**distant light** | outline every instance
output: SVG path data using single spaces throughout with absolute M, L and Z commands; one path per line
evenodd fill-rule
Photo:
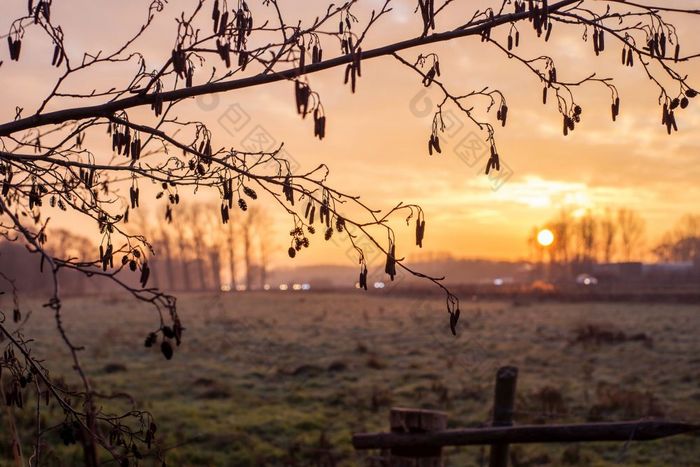
M 495 286 L 502 286 L 504 284 L 504 280 L 501 278 L 495 278 L 493 282 Z
M 270 284 L 264 284 L 263 289 L 267 291 L 270 290 L 271 287 Z
M 308 283 L 303 283 L 301 286 L 302 290 L 310 290 L 311 288 L 310 284 Z
M 227 292 L 231 291 L 231 285 L 229 284 L 222 284 L 221 287 L 221 291 Z
M 537 241 L 541 246 L 546 247 L 551 246 L 554 241 L 554 236 L 553 232 L 549 229 L 546 228 L 539 231 L 537 235 Z
M 376 282 L 373 285 L 375 289 L 381 289 L 385 287 L 385 283 L 380 281 Z
M 294 283 L 292 287 L 293 290 L 297 291 L 302 289 L 302 285 L 297 283 Z
M 238 284 L 240 285 L 236 285 L 236 290 L 239 291 L 245 291 L 246 289 L 246 285 L 242 284 Z
M 576 277 L 576 283 L 579 284 L 586 286 L 594 286 L 598 284 L 598 279 L 588 274 L 581 274 Z
M 358 289 L 362 288 L 360 287 L 360 283 L 358 282 L 355 283 L 355 288 Z
M 279 290 L 285 291 L 288 290 L 288 285 L 286 284 L 280 284 L 279 286 Z

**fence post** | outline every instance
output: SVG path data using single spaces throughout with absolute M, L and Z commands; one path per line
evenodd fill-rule
M 392 433 L 423 433 L 438 432 L 446 429 L 447 423 L 447 414 L 439 411 L 399 408 L 392 408 L 390 412 L 390 428 Z M 441 447 L 435 448 L 397 448 L 391 449 L 390 466 L 395 467 L 441 467 L 443 464 L 441 452 Z
M 493 415 L 492 426 L 512 426 L 513 422 L 513 415 L 518 368 L 511 366 L 506 366 L 498 369 L 496 379 L 494 398 Z M 489 467 L 508 467 L 509 445 L 505 442 L 491 445 Z

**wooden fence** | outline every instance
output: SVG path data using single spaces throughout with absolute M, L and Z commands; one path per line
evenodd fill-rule
M 408 466 L 437 467 L 443 464 L 441 452 L 444 446 L 490 445 L 490 467 L 508 467 L 509 444 L 530 443 L 558 443 L 608 441 L 647 441 L 700 430 L 700 425 L 687 423 L 653 420 L 555 425 L 531 425 L 513 426 L 513 414 L 518 370 L 514 367 L 502 367 L 497 371 L 495 388 L 492 426 L 484 428 L 447 429 L 447 413 L 437 411 L 399 408 L 390 409 L 390 433 L 358 433 L 353 436 L 353 445 L 357 450 L 380 449 L 388 452 L 387 465 L 398 467 Z

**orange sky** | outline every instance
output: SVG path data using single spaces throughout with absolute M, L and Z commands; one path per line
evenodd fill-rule
M 420 204 L 426 212 L 427 226 L 424 251 L 449 252 L 455 256 L 516 259 L 527 254 L 526 238 L 531 227 L 545 222 L 562 208 L 573 210 L 631 207 L 640 211 L 647 222 L 647 242 L 652 243 L 685 212 L 697 212 L 700 174 L 699 151 L 700 108 L 693 104 L 679 116 L 680 132 L 669 137 L 660 123 L 657 91 L 639 68 L 627 69 L 619 65 L 619 45 L 609 44 L 607 53 L 597 59 L 589 44 L 580 42 L 582 29 L 559 27 L 546 47 L 523 27 L 521 52 L 527 57 L 546 52 L 558 60 L 559 76 L 574 82 L 595 71 L 601 77 L 614 77 L 621 94 L 622 111 L 617 123 L 610 122 L 608 90 L 592 84 L 580 90 L 577 101 L 584 107 L 583 122 L 566 138 L 561 135 L 561 118 L 553 104 L 541 105 L 541 85 L 522 65 L 471 37 L 422 49 L 439 53 L 444 82 L 453 90 L 464 93 L 487 86 L 503 90 L 510 106 L 508 127 L 496 129 L 500 154 L 512 173 L 498 189 L 480 171 L 486 159 L 471 167 L 454 154 L 462 140 L 479 142 L 483 134 L 456 112 L 454 136 L 443 136 L 443 155 L 429 157 L 426 150 L 432 116 L 420 112 L 426 98 L 434 104 L 441 95 L 434 89 L 425 90 L 416 74 L 390 57 L 365 61 L 355 96 L 342 83 L 342 68 L 311 75 L 310 85 L 320 93 L 328 116 L 327 138 L 321 142 L 313 138 L 311 123 L 296 116 L 291 83 L 280 83 L 247 91 L 237 91 L 184 104 L 179 115 L 209 122 L 218 146 L 238 146 L 258 123 L 307 170 L 324 161 L 331 169 L 330 183 L 344 192 L 361 194 L 365 202 L 377 208 L 388 208 L 400 201 Z M 62 25 L 75 61 L 83 52 L 112 47 L 139 23 L 146 2 L 132 0 L 123 2 L 56 2 L 52 16 Z M 0 51 L 0 95 L 5 104 L 0 112 L 3 122 L 13 118 L 15 102 L 31 112 L 52 83 L 46 79 L 56 73 L 49 68 L 51 46 L 43 39 L 29 40 L 22 50 L 28 58 L 17 64 Z M 273 210 L 280 247 L 274 263 L 283 266 L 302 263 L 348 263 L 347 244 L 313 247 L 291 263 L 284 252 L 290 223 L 282 212 Z M 142 44 L 150 68 L 159 68 L 174 41 L 174 18 L 187 2 L 172 0 Z M 414 2 L 397 1 L 393 12 L 371 33 L 366 47 L 409 37 L 421 29 L 419 17 L 413 14 Z M 291 17 L 306 18 L 324 9 L 326 2 L 286 2 L 282 2 Z M 249 119 L 245 128 L 228 133 L 219 122 L 231 107 L 243 110 Z M 104 70 L 79 83 L 69 83 L 83 90 L 104 84 L 115 76 L 127 77 L 123 70 Z M 411 230 L 397 218 L 399 254 L 415 254 Z M 501 2 L 457 2 L 443 27 L 462 18 L 476 5 L 497 4 Z M 9 18 L 26 6 L 26 1 L 5 1 L 0 28 L 6 31 Z M 692 21 L 677 23 L 688 54 L 697 36 Z M 93 229 L 93 225 L 66 216 L 53 219 L 56 225 Z M 382 2 L 361 0 L 357 11 L 361 22 L 367 18 L 367 7 L 378 7 Z M 696 89 L 700 67 L 686 68 Z M 410 50 L 400 54 L 412 62 L 420 51 Z M 64 101 L 51 108 L 75 104 Z M 495 33 L 504 39 L 506 30 Z M 494 111 L 488 117 L 496 124 Z

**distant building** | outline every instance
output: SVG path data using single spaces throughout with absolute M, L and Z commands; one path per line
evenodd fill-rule
M 700 286 L 700 269 L 697 262 L 685 261 L 687 262 L 670 262 L 648 263 L 635 262 L 617 263 L 606 263 L 593 265 L 592 274 L 603 283 L 631 282 L 636 283 L 659 285 L 680 285 L 684 284 Z
M 687 261 L 683 262 L 663 263 L 652 263 L 643 265 L 643 272 L 645 275 L 652 274 L 687 274 L 691 273 L 698 268 L 699 264 L 696 262 Z
M 623 262 L 619 263 L 608 263 L 594 264 L 592 267 L 593 274 L 598 276 L 620 278 L 633 279 L 640 278 L 643 274 L 643 263 L 639 262 Z

